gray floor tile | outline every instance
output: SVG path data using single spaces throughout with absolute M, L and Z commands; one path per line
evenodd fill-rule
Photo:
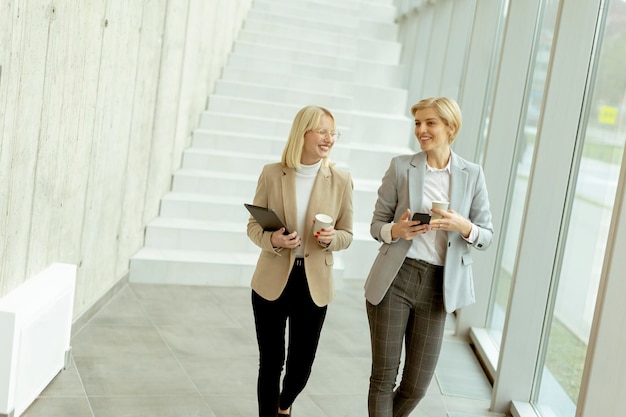
M 133 284 L 133 290 L 142 306 L 156 325 L 176 325 L 184 323 L 215 327 L 235 327 L 239 326 L 221 307 L 209 287 L 189 286 L 173 286 L 138 284 Z
M 254 393 L 256 388 L 257 375 L 258 371 L 258 355 L 253 356 L 243 356 L 233 359 L 196 357 L 188 358 L 180 358 L 180 363 L 187 373 L 201 394 L 206 395 L 237 395 L 243 393 Z
M 130 286 L 126 286 L 93 317 L 89 324 L 133 326 L 152 326 L 151 318 L 146 313 L 132 290 Z
M 130 284 L 103 308 L 72 340 L 73 363 L 55 378 L 24 416 L 29 417 L 144 417 L 252 417 L 257 415 L 256 386 L 258 355 L 249 288 L 224 288 Z M 362 417 L 367 415 L 367 397 L 370 363 L 369 333 L 361 283 L 348 282 L 340 288 L 328 312 L 311 378 L 294 405 L 295 415 L 310 417 Z M 437 372 L 426 396 L 410 417 L 501 417 L 488 411 L 490 386 L 469 345 L 451 335 L 455 324 L 451 315 Z
M 345 395 L 307 395 L 323 413 L 322 417 L 330 416 L 337 417 L 362 417 L 367 416 L 367 392 L 359 394 Z M 306 408 L 307 404 L 302 404 L 299 398 L 296 405 L 298 415 L 302 411 L 308 411 Z
M 84 396 L 78 397 L 38 397 L 20 417 L 94 417 L 88 399 Z
M 198 326 L 194 323 L 184 322 L 177 325 L 170 325 L 160 326 L 161 334 L 176 356 L 183 357 L 232 358 L 257 355 L 258 351 L 255 335 L 251 329 L 235 328 L 218 328 Z
M 86 327 L 78 334 L 72 342 L 72 352 L 74 357 L 99 357 L 115 355 L 142 354 L 171 354 L 170 350 L 158 331 L 153 326 L 147 327 L 132 326 L 98 325 L 94 324 Z
M 83 385 L 73 359 L 72 358 L 67 368 L 60 371 L 47 387 L 44 390 L 41 394 L 42 398 L 48 396 L 53 397 L 57 396 L 72 397 L 85 396 L 85 393 Z
M 105 357 L 75 357 L 77 368 L 80 374 L 88 396 L 111 396 L 118 395 L 128 396 L 185 395 L 196 392 L 195 387 L 176 359 L 170 355 L 141 355 L 136 354 Z
M 369 384 L 370 360 L 365 358 L 350 358 L 335 356 L 327 356 L 316 358 L 311 376 L 304 392 L 311 395 L 357 395 L 367 393 Z
M 94 397 L 91 401 L 93 408 L 95 417 L 146 417 L 150 416 L 169 417 L 215 417 L 215 415 L 202 397 L 198 395 L 187 395 L 185 396 L 135 397 Z
M 464 397 L 478 399 L 490 399 L 492 391 L 491 386 L 472 350 L 468 343 L 461 341 L 448 338 L 443 343 L 441 354 L 435 373 L 443 394 L 458 397 Z
M 255 391 L 248 394 L 230 395 L 212 395 L 204 397 L 216 417 L 252 417 L 258 415 L 258 409 Z

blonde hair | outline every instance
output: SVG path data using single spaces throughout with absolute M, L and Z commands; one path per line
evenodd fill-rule
M 454 99 L 445 97 L 441 97 L 437 98 L 430 98 L 422 99 L 411 107 L 411 113 L 414 117 L 417 111 L 428 108 L 432 108 L 448 127 L 452 128 L 453 131 L 449 138 L 449 144 L 453 143 L 461 127 L 462 121 L 462 115 L 461 110 L 458 104 Z
M 335 121 L 334 117 L 330 111 L 324 107 L 312 105 L 308 105 L 298 111 L 292 124 L 290 133 L 282 155 L 281 161 L 282 165 L 291 168 L 299 168 L 301 165 L 301 160 L 304 143 L 304 137 L 305 133 L 318 128 L 320 121 L 323 115 L 330 117 L 333 125 L 333 131 L 335 128 Z M 328 158 L 323 158 L 322 163 L 326 166 L 330 165 Z

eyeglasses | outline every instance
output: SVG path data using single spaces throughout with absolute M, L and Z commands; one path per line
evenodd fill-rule
M 318 129 L 316 130 L 310 130 L 314 132 L 315 132 L 322 137 L 326 137 L 328 135 L 334 139 L 334 140 L 338 140 L 341 136 L 341 132 L 337 131 L 329 131 L 326 129 Z

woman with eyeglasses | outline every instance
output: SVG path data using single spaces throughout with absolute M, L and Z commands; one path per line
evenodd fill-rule
M 330 152 L 340 133 L 336 131 L 334 118 L 329 110 L 318 106 L 306 106 L 296 114 L 280 163 L 266 164 L 259 177 L 253 204 L 274 209 L 283 220 L 289 233 L 285 235 L 285 228 L 272 232 L 263 230 L 254 218 L 250 217 L 247 229 L 248 237 L 262 249 L 252 279 L 252 303 L 260 357 L 257 387 L 259 417 L 290 416 L 293 402 L 306 385 L 310 375 L 328 305 L 334 297 L 333 270 L 333 252 L 347 248 L 351 244 L 353 215 L 352 196 L 353 185 L 350 174 L 335 168 L 329 159 Z M 321 213 L 333 217 L 334 225 L 313 233 L 314 217 Z M 289 336 L 287 357 L 285 363 L 285 335 L 287 319 Z M 285 372 L 281 388 L 279 383 L 284 364 Z
M 415 120 L 415 134 L 422 152 L 393 158 L 379 188 L 370 230 L 373 237 L 382 243 L 365 284 L 366 308 L 370 327 L 372 358 L 368 403 L 369 417 L 408 417 L 426 393 L 434 373 L 442 343 L 446 314 L 475 302 L 471 264 L 471 248 L 484 250 L 492 243 L 493 229 L 485 179 L 481 167 L 462 158 L 450 149 L 461 127 L 461 112 L 457 103 L 451 98 L 430 98 L 419 101 L 410 108 Z M 404 366 L 400 382 L 396 385 L 403 346 L 405 351 Z M 449 209 L 434 208 L 433 202 L 449 203 Z M 423 223 L 412 218 L 414 213 L 424 213 Z

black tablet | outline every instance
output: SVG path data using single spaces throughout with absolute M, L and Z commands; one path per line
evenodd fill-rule
M 258 206 L 244 203 L 244 205 L 259 224 L 260 224 L 264 231 L 274 231 L 278 230 L 283 227 L 285 228 L 284 234 L 289 234 L 286 227 L 283 222 L 273 209 Z

